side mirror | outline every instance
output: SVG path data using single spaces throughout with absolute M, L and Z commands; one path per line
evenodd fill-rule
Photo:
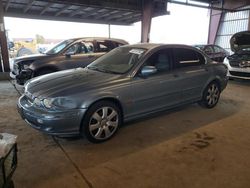
M 148 76 L 156 73 L 157 71 L 157 69 L 153 66 L 144 66 L 141 71 L 141 75 L 144 76 Z

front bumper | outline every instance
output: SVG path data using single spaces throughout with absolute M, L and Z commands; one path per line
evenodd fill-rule
M 24 83 L 28 80 L 32 78 L 33 72 L 31 69 L 26 69 L 28 70 L 21 70 L 19 74 L 17 74 L 13 71 L 10 72 L 10 76 L 11 78 L 16 80 L 18 84 L 23 85 L 24 85 Z
M 233 67 L 228 63 L 226 63 L 227 68 L 228 66 L 228 71 L 227 75 L 231 78 L 247 79 L 248 81 L 250 78 L 250 67 L 242 67 L 244 68 L 237 67 Z
M 69 110 L 61 112 L 49 112 L 44 109 L 37 108 L 29 102 L 25 95 L 24 95 L 19 98 L 17 106 L 18 111 L 22 118 L 32 127 L 38 130 L 51 135 L 62 136 L 68 136 L 79 135 L 81 122 L 85 112 L 86 112 L 86 109 L 79 109 Z

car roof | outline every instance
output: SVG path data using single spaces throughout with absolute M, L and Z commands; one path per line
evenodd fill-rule
M 80 37 L 78 38 L 72 38 L 71 40 L 77 41 L 78 40 L 107 40 L 120 43 L 127 44 L 128 44 L 128 42 L 122 39 L 113 38 L 103 37 Z M 69 40 L 71 39 L 66 39 Z
M 129 47 L 127 46 L 134 48 L 142 48 L 150 50 L 156 48 L 160 47 L 173 48 L 183 48 L 196 49 L 193 47 L 188 45 L 180 44 L 171 44 L 155 43 L 137 43 L 139 44 L 127 45 L 122 47 Z

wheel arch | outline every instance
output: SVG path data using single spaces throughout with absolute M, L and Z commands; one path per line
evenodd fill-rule
M 102 97 L 98 98 L 92 102 L 93 103 L 88 104 L 87 111 L 94 105 L 99 102 L 104 101 L 108 101 L 114 103 L 119 108 L 121 112 L 121 117 L 122 117 L 121 119 L 123 124 L 124 116 L 124 111 L 123 106 L 121 102 L 117 97 L 109 96 L 104 96 L 106 97 Z M 82 118 L 82 121 L 84 121 L 86 114 L 87 113 L 85 113 Z
M 221 88 L 222 84 L 220 78 L 217 77 L 213 79 L 208 83 L 207 87 L 210 83 L 214 82 L 218 84 L 220 90 L 221 92 Z
M 103 98 L 99 98 L 91 103 L 91 104 L 88 105 L 87 109 L 82 118 L 81 123 L 79 128 L 80 134 L 86 136 L 86 132 L 84 130 L 84 122 L 86 119 L 86 115 L 87 117 L 88 112 L 92 106 L 100 102 L 105 101 L 111 102 L 117 106 L 120 110 L 121 114 L 120 113 L 121 119 L 120 121 L 122 126 L 123 122 L 123 110 L 121 102 L 116 98 L 112 97 L 101 97 Z
M 215 77 L 215 78 L 209 80 L 204 87 L 202 91 L 203 92 L 208 86 L 210 84 L 213 82 L 216 82 L 218 85 L 221 92 L 221 88 L 222 84 L 221 81 L 219 77 Z
M 97 103 L 97 102 L 104 101 L 108 101 L 113 103 L 118 106 L 121 111 L 122 118 L 123 120 L 123 108 L 122 104 L 118 98 L 112 97 L 103 97 L 101 98 L 100 98 L 95 101 L 89 105 L 89 108 L 93 105 Z

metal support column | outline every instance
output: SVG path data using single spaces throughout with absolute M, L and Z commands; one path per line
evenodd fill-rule
M 143 2 L 142 13 L 142 17 L 141 34 L 141 42 L 149 42 L 150 38 L 150 33 L 151 23 L 153 11 L 154 5 L 152 0 L 144 0 Z
M 248 29 L 250 32 L 250 12 L 249 10 L 248 23 Z
M 5 72 L 9 72 L 10 68 L 9 70 L 9 61 L 8 48 L 6 35 L 5 31 L 4 22 L 4 11 L 2 3 L 2 0 L 0 0 L 0 43 L 1 53 L 3 64 L 2 70 L 0 71 Z
M 109 38 L 111 38 L 111 26 L 112 25 L 108 24 L 108 30 Z
M 210 10 L 210 20 L 209 27 L 208 40 L 208 44 L 214 44 L 215 42 L 217 33 L 219 28 L 222 15 L 222 11 L 216 10 Z

